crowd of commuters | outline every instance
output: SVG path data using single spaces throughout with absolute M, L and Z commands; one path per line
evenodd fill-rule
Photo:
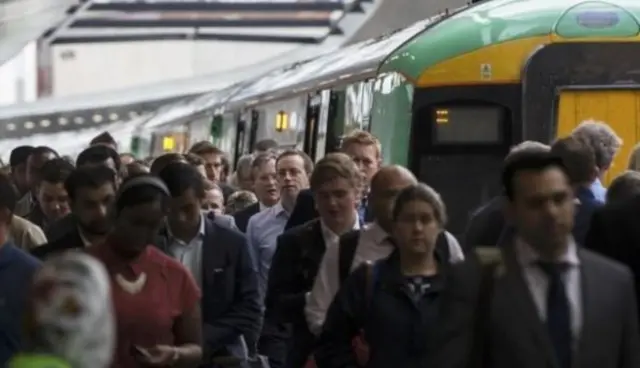
M 169 153 L 144 161 L 119 151 L 109 134 L 101 134 L 74 160 L 62 157 L 51 147 L 18 147 L 11 153 L 10 172 L 0 175 L 0 365 L 18 368 L 257 367 L 288 368 L 406 368 L 640 368 L 640 341 L 637 298 L 640 273 L 640 231 L 634 220 L 640 216 L 640 175 L 635 169 L 638 153 L 631 157 L 629 169 L 605 187 L 602 183 L 622 142 L 607 124 L 588 120 L 550 146 L 536 142 L 522 142 L 506 156 L 501 179 L 504 191 L 471 213 L 465 234 L 447 233 L 447 207 L 438 193 L 403 166 L 383 165 L 380 142 L 370 132 L 356 131 L 345 136 L 340 149 L 314 161 L 301 150 L 279 148 L 276 141 L 258 141 L 252 153 L 240 157 L 233 169 L 224 152 L 209 142 L 195 143 L 187 153 Z

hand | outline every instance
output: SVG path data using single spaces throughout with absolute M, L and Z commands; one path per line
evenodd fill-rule
M 157 345 L 151 348 L 143 349 L 148 353 L 140 356 L 140 361 L 144 364 L 154 367 L 165 367 L 170 366 L 176 363 L 176 348 L 172 346 L 164 345 Z

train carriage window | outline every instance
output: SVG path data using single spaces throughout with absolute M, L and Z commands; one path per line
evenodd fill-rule
M 370 114 L 373 102 L 373 94 L 374 80 L 369 80 L 367 81 L 354 83 L 347 86 L 345 90 L 345 123 L 343 134 L 348 134 L 354 130 L 369 130 L 370 126 Z
M 434 134 L 433 138 L 435 144 L 499 144 L 503 142 L 504 138 L 503 129 L 505 112 L 503 108 L 495 106 L 433 106 L 431 113 L 432 125 L 434 128 Z

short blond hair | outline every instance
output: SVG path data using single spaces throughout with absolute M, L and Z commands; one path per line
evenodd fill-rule
M 379 139 L 369 132 L 362 130 L 354 130 L 345 136 L 342 141 L 341 148 L 344 149 L 344 147 L 354 144 L 368 146 L 375 146 L 377 157 L 381 157 L 382 153 L 382 148 Z
M 323 157 L 320 161 L 318 161 L 310 179 L 310 186 L 312 191 L 316 191 L 324 184 L 338 178 L 346 179 L 352 187 L 359 190 L 361 188 L 363 181 L 362 175 L 354 161 L 348 156 L 342 153 L 329 153 Z

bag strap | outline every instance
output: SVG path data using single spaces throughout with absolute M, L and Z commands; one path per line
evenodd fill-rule
M 339 269 L 339 280 L 341 285 L 345 281 L 351 272 L 351 269 L 355 255 L 360 236 L 360 231 L 353 231 L 344 235 L 340 238 L 339 249 L 338 263 Z

